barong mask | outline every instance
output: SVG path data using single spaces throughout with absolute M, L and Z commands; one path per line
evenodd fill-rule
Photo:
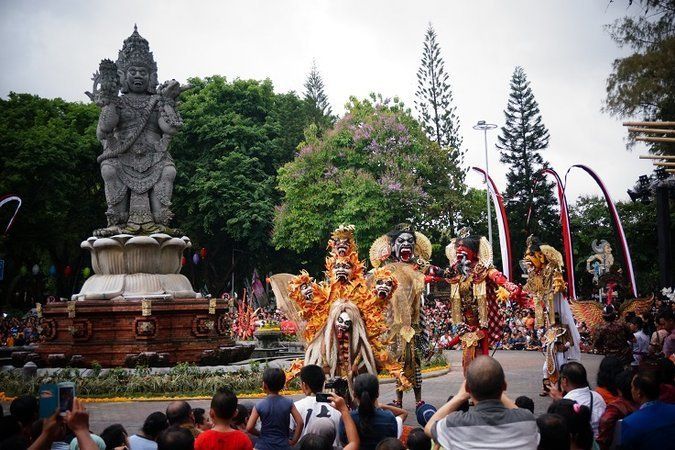
M 353 271 L 350 263 L 346 261 L 341 261 L 339 260 L 334 263 L 333 269 L 333 276 L 335 280 L 343 283 L 347 283 L 350 279 Z
M 300 288 L 300 291 L 306 302 L 307 301 L 312 301 L 314 297 L 314 292 L 313 287 L 311 283 L 303 283 Z
M 389 297 L 392 293 L 394 288 L 394 281 L 389 278 L 376 279 L 375 291 L 376 295 L 380 298 L 384 299 Z
M 524 266 L 528 273 L 539 271 L 546 263 L 546 256 L 542 253 L 539 239 L 532 235 L 527 238 L 526 242 L 527 246 L 524 259 L 523 258 Z
M 414 255 L 415 237 L 413 233 L 406 232 L 402 232 L 395 238 L 392 246 L 393 248 L 395 258 L 400 261 L 407 262 L 411 261 Z
M 341 312 L 336 321 L 335 326 L 339 334 L 340 333 L 348 333 L 351 329 L 353 323 L 349 315 L 346 311 Z

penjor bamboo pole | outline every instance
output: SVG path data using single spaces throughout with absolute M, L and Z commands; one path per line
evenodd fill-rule
M 675 167 L 675 162 L 654 162 L 653 164 L 660 167 Z

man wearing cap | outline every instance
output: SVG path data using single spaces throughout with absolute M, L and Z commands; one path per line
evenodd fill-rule
M 441 446 L 448 449 L 477 449 L 494 448 L 520 450 L 536 450 L 539 440 L 539 434 L 534 415 L 530 411 L 518 408 L 513 401 L 505 395 L 506 385 L 504 373 L 500 363 L 488 356 L 479 356 L 472 361 L 467 370 L 466 379 L 455 396 L 428 419 L 424 432 Z M 471 397 L 475 406 L 466 412 L 458 410 Z

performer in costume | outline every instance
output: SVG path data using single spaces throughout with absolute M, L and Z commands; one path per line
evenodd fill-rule
M 526 250 L 523 260 L 524 266 L 527 270 L 527 281 L 524 287 L 528 295 L 534 300 L 536 329 L 544 326 L 547 330 L 542 338 L 542 343 L 545 359 L 543 369 L 542 396 L 548 395 L 549 386 L 558 381 L 560 367 L 568 361 L 580 361 L 580 336 L 575 324 L 569 304 L 564 297 L 566 289 L 562 271 L 564 265 L 562 255 L 555 249 L 549 245 L 541 244 L 537 237 L 530 235 L 526 241 Z
M 403 371 L 407 379 L 411 381 L 417 405 L 423 404 L 421 397 L 422 380 L 421 375 L 421 359 L 429 350 L 429 340 L 426 332 L 422 310 L 425 282 L 424 274 L 430 272 L 431 241 L 409 224 L 399 224 L 393 230 L 377 239 L 372 245 L 369 253 L 372 266 L 377 268 L 382 267 L 393 273 L 399 286 L 391 298 L 391 306 L 387 315 L 388 332 L 387 337 L 392 352 L 403 367 Z M 398 389 L 397 399 L 394 403 L 397 407 L 402 407 L 403 389 Z
M 371 288 L 366 281 L 363 263 L 358 259 L 357 248 L 353 238 L 353 226 L 339 227 L 333 234 L 329 243 L 330 253 L 326 260 L 326 281 L 317 283 L 305 271 L 288 282 L 288 297 L 297 308 L 304 323 L 303 336 L 307 345 L 304 362 L 297 361 L 288 373 L 293 377 L 305 363 L 321 365 L 330 376 L 346 378 L 351 392 L 352 380 L 355 375 L 366 372 L 374 374 L 385 370 L 395 377 L 402 388 L 409 387 L 409 383 L 403 374 L 401 365 L 391 358 L 385 344 L 386 327 L 385 314 L 392 294 L 396 291 L 397 283 L 392 273 L 385 269 L 374 271 Z
M 509 281 L 503 274 L 493 267 L 492 254 L 489 243 L 485 237 L 473 235 L 470 228 L 463 228 L 456 239 L 452 239 L 445 252 L 451 266 L 445 270 L 443 277 L 427 277 L 431 281 L 444 281 L 450 285 L 451 309 L 452 322 L 457 328 L 457 335 L 449 342 L 449 347 L 461 342 L 462 350 L 462 364 L 464 373 L 477 354 L 488 355 L 491 342 L 495 342 L 501 338 L 504 321 L 499 309 L 498 300 L 503 301 L 509 299 L 522 300 L 522 291 L 520 287 Z

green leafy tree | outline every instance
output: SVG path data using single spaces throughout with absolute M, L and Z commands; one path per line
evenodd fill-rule
M 304 85 L 305 89 L 304 95 L 304 99 L 309 109 L 311 120 L 322 130 L 331 126 L 333 122 L 332 111 L 328 98 L 324 91 L 324 83 L 315 61 L 313 61 L 312 67 L 307 77 Z
M 607 81 L 607 94 L 605 110 L 614 115 L 621 117 L 641 116 L 646 120 L 656 120 L 671 121 L 675 120 L 675 46 L 675 0 L 629 0 L 628 5 L 637 4 L 640 11 L 637 17 L 628 16 L 618 20 L 608 27 L 609 32 L 614 41 L 621 47 L 628 47 L 634 52 L 626 57 L 616 59 L 613 64 L 613 70 Z M 675 155 L 675 144 L 671 143 L 650 144 L 651 152 Z
M 180 109 L 184 122 L 183 130 L 173 139 L 171 150 L 177 165 L 177 176 L 174 199 L 176 215 L 175 224 L 183 229 L 199 246 L 207 247 L 208 252 L 206 261 L 197 267 L 190 264 L 185 273 L 192 277 L 197 287 L 206 283 L 214 294 L 224 289 L 233 269 L 239 278 L 250 276 L 253 268 L 258 267 L 262 273 L 281 268 L 292 255 L 274 252 L 270 239 L 275 206 L 281 201 L 275 186 L 277 169 L 293 158 L 296 146 L 303 140 L 303 128 L 310 122 L 302 102 L 294 93 L 275 94 L 271 81 L 239 80 L 229 82 L 221 75 L 207 78 L 189 80 L 195 88 L 183 94 Z
M 70 296 L 82 281 L 79 271 L 89 264 L 88 257 L 81 252 L 79 243 L 105 222 L 104 198 L 98 164 L 96 158 L 101 148 L 95 134 L 99 110 L 95 105 L 66 102 L 61 99 L 47 99 L 28 94 L 11 93 L 7 99 L 0 99 L 0 115 L 4 118 L 0 123 L 0 194 L 17 194 L 23 199 L 23 205 L 9 234 L 1 238 L 0 257 L 6 261 L 5 281 L 0 284 L 6 299 L 10 293 L 27 300 L 24 307 L 35 301 L 42 301 L 41 295 L 47 291 L 44 285 L 48 280 L 44 277 L 52 264 L 62 273 L 65 266 L 70 265 L 75 273 L 70 277 L 58 276 L 50 294 Z M 43 272 L 36 277 L 20 275 L 19 267 L 31 267 L 37 263 Z M 2 213 L 4 225 L 10 211 L 7 207 Z
M 570 219 L 573 236 L 573 253 L 575 257 L 575 275 L 580 298 L 590 298 L 592 286 L 592 276 L 586 272 L 586 258 L 593 254 L 591 246 L 593 239 L 606 240 L 611 244 L 616 264 L 623 268 L 623 261 L 620 251 L 620 243 L 616 240 L 609 212 L 604 198 L 596 196 L 582 196 L 570 208 Z M 659 275 L 656 244 L 657 238 L 654 224 L 657 219 L 654 204 L 645 205 L 639 202 L 617 202 L 616 206 L 623 225 L 632 258 L 638 291 L 642 295 L 648 295 L 659 288 Z
M 334 128 L 320 137 L 310 129 L 295 159 L 279 170 L 278 186 L 285 196 L 276 214 L 273 240 L 277 248 L 289 248 L 297 252 L 308 252 L 308 260 L 319 266 L 324 254 L 323 250 L 327 237 L 332 229 L 342 223 L 356 224 L 356 236 L 364 256 L 370 243 L 397 223 L 410 220 L 425 232 L 440 234 L 447 223 L 438 219 L 437 199 L 448 195 L 447 173 L 450 169 L 447 154 L 427 137 L 419 124 L 397 99 L 391 102 L 373 95 L 370 100 L 350 99 L 345 116 L 337 122 Z
M 500 162 L 508 164 L 507 187 L 504 194 L 510 225 L 514 257 L 514 264 L 521 257 L 520 252 L 524 247 L 528 234 L 535 233 L 544 241 L 554 244 L 559 243 L 558 222 L 553 205 L 557 204 L 552 191 L 553 185 L 540 176 L 540 171 L 548 165 L 539 153 L 548 147 L 549 133 L 542 120 L 538 105 L 524 71 L 521 67 L 516 67 L 510 83 L 511 90 L 505 114 L 505 125 L 501 128 L 497 146 L 500 151 Z

